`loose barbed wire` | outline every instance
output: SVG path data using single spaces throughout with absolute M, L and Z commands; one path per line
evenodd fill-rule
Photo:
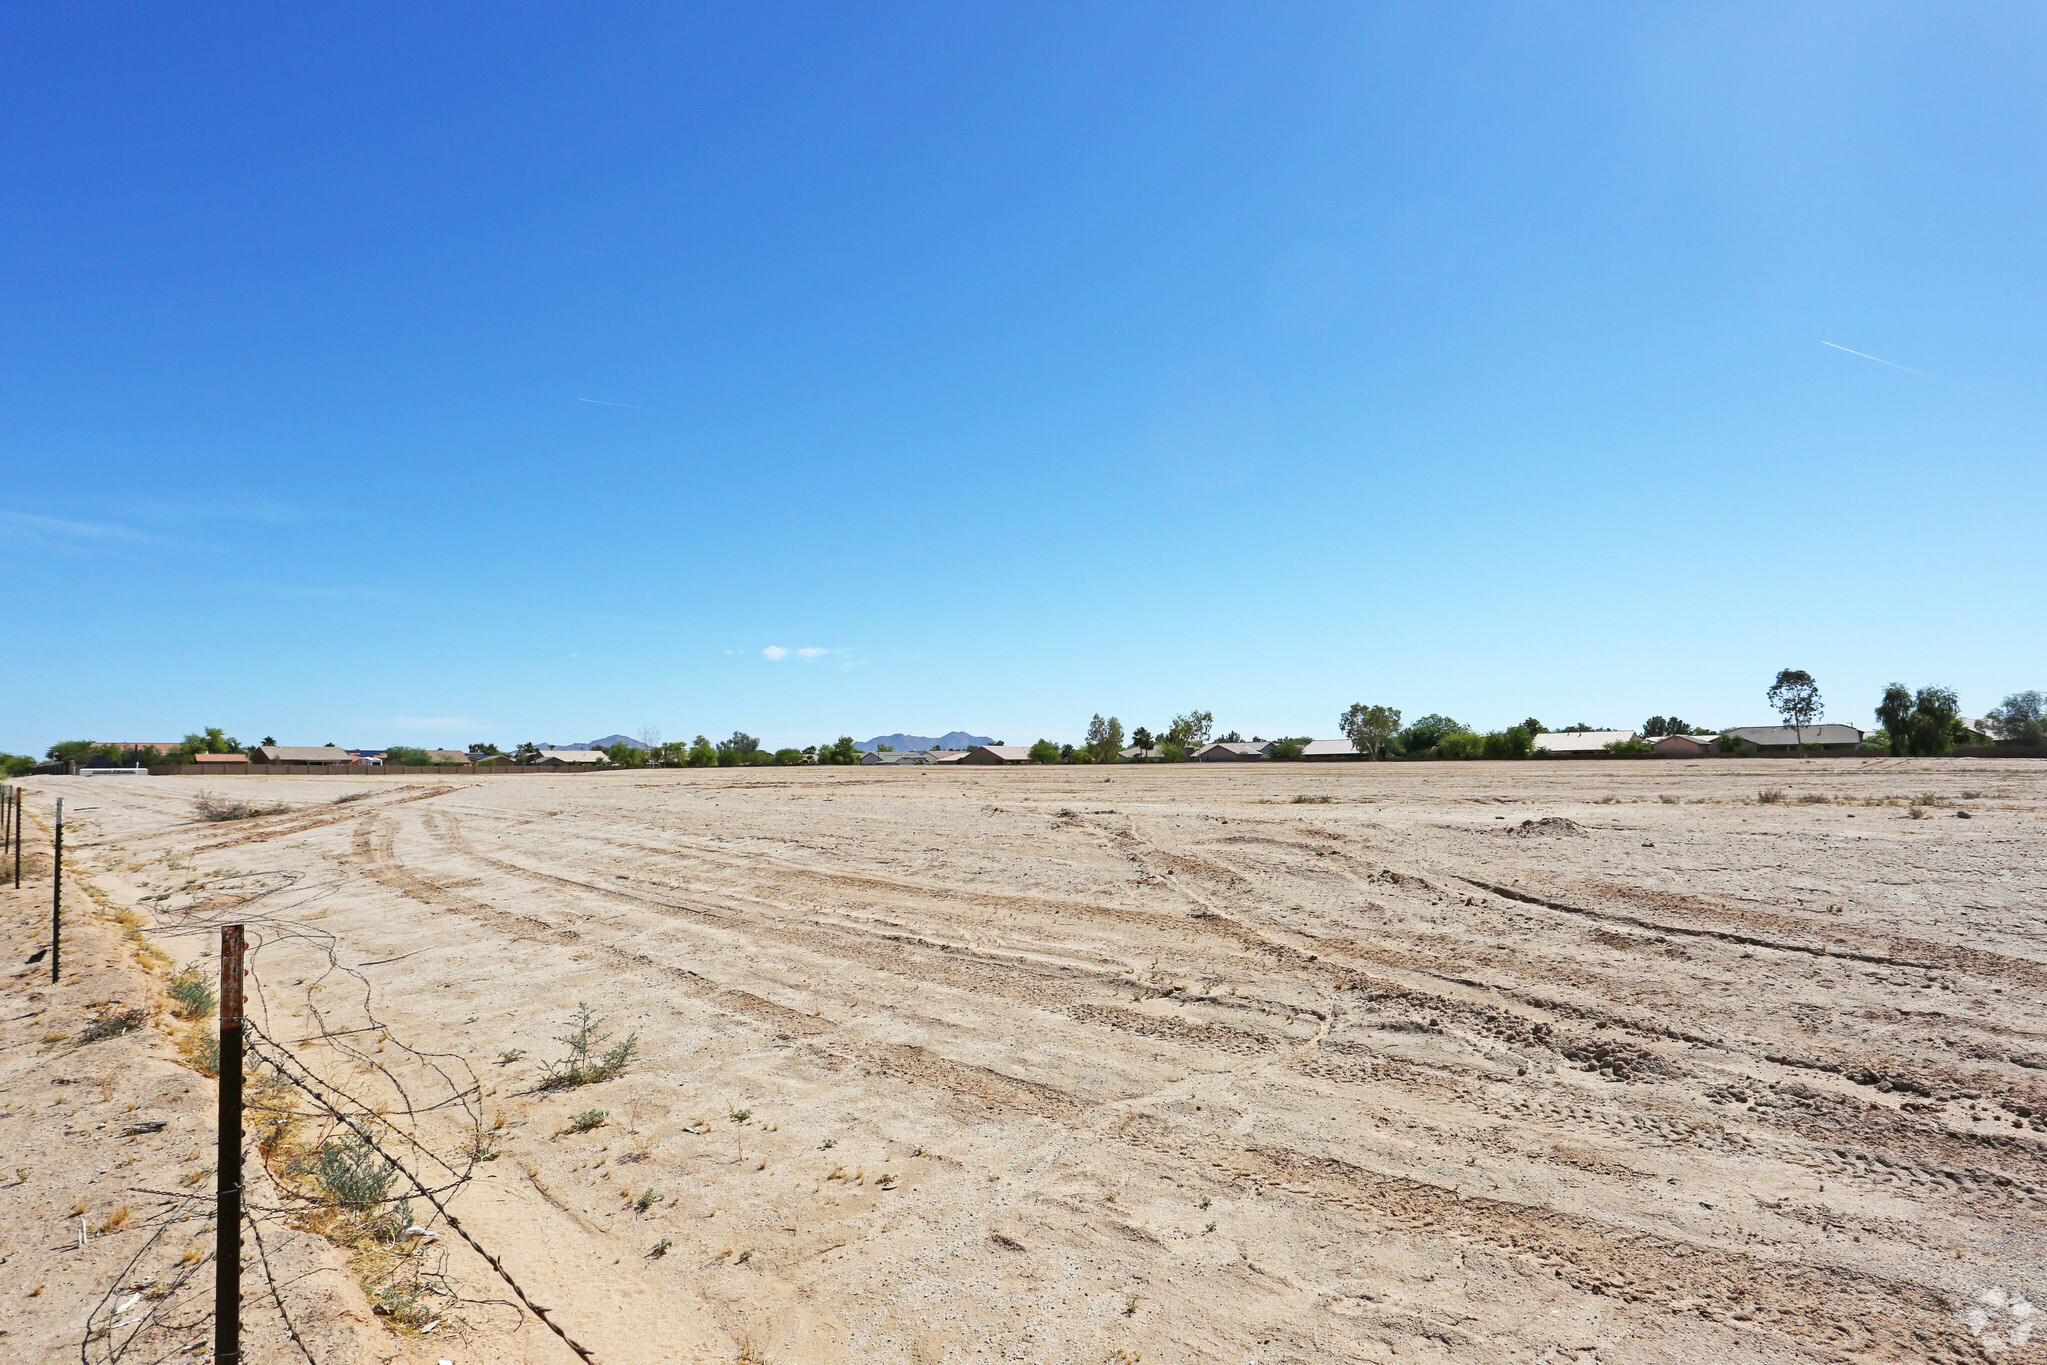
M 448 1321 L 459 1307 L 499 1307 L 532 1313 L 588 1365 L 596 1358 L 535 1303 L 507 1270 L 449 1211 L 446 1204 L 472 1177 L 486 1147 L 481 1084 L 466 1057 L 411 1046 L 377 1013 L 374 986 L 360 968 L 343 962 L 338 937 L 305 918 L 344 888 L 342 879 L 307 885 L 303 872 L 273 869 L 208 877 L 139 903 L 153 940 L 215 942 L 222 926 L 239 923 L 250 928 L 245 969 L 250 980 L 248 1029 L 258 1076 L 275 1076 L 305 1101 L 304 1107 L 255 1090 L 244 1110 L 282 1126 L 302 1120 L 327 1124 L 316 1150 L 342 1128 L 384 1162 L 435 1210 L 427 1222 L 445 1221 L 511 1289 L 517 1301 L 466 1297 L 449 1284 L 443 1270 L 413 1272 L 421 1280 L 433 1279 L 449 1302 Z M 81 1365 L 118 1365 L 169 1336 L 157 1362 L 190 1353 L 193 1333 L 211 1327 L 211 1304 L 202 1311 L 190 1285 L 210 1255 L 151 1279 L 158 1296 L 126 1306 L 141 1313 L 127 1321 L 110 1308 L 172 1228 L 190 1221 L 193 1206 L 210 1196 L 200 1192 L 147 1191 L 172 1200 L 149 1239 L 130 1257 L 89 1314 L 80 1346 Z M 300 979 L 307 1023 L 299 1045 L 327 1048 L 337 1062 L 353 1067 L 389 1096 L 382 1103 L 318 1074 L 289 1046 L 269 1033 L 272 1003 L 261 972 L 266 953 L 310 952 L 320 969 Z M 267 1291 L 255 1302 L 273 1307 L 285 1332 L 310 1365 L 319 1364 L 286 1303 L 285 1290 L 300 1277 L 279 1281 L 263 1237 L 262 1222 L 292 1223 L 333 1204 L 279 1179 L 259 1141 L 251 1153 L 275 1199 L 244 1208 Z M 316 993 L 341 979 L 354 987 L 345 1003 L 322 1005 Z M 400 1054 L 395 1063 L 357 1043 L 370 1035 Z M 453 1120 L 455 1142 L 435 1138 L 424 1126 Z M 392 1156 L 391 1142 L 417 1155 L 417 1166 Z M 399 1205 L 413 1196 L 402 1192 L 376 1203 Z M 400 1074 L 408 1062 L 418 1074 Z

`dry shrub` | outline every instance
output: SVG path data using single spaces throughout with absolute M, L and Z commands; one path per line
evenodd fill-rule
M 1822 793 L 1806 793 L 1796 797 L 1797 803 L 1809 805 L 1822 804 L 1829 804 L 1833 801 L 1829 795 Z
M 292 808 L 283 802 L 254 803 L 236 798 L 223 797 L 202 791 L 193 799 L 193 810 L 196 817 L 202 821 L 217 822 L 234 821 L 287 813 Z
M 1773 787 L 1760 790 L 1756 799 L 1759 804 L 1780 804 L 1785 802 L 1786 798 L 1785 790 L 1780 787 Z
M 1668 794 L 1659 795 L 1660 804 L 1675 805 L 1680 804 L 1682 798 L 1676 795 Z
M 135 1030 L 147 1022 L 149 1017 L 148 1010 L 137 1007 L 110 1011 L 94 1021 L 80 1034 L 79 1040 L 81 1045 L 103 1041 Z

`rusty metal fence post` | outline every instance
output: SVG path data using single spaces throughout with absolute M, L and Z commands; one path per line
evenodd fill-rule
M 61 888 L 63 845 L 63 798 L 58 797 L 55 806 L 52 902 L 51 960 L 51 980 L 54 984 L 60 980 L 61 938 Z
M 241 1365 L 239 1330 L 241 1301 L 242 1129 L 244 1031 L 244 925 L 227 925 L 222 928 L 221 947 L 219 1060 L 216 1239 L 215 1365 Z

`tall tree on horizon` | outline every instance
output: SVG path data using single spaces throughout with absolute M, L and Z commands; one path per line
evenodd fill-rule
M 1367 706 L 1362 703 L 1353 703 L 1339 718 L 1339 726 L 1358 752 L 1366 753 L 1376 760 L 1392 737 L 1400 728 L 1401 713 L 1398 709 L 1379 705 Z
M 1824 716 L 1823 701 L 1815 680 L 1808 671 L 1783 669 L 1766 693 L 1766 698 L 1785 723 L 1794 729 L 1800 751 L 1804 756 L 1802 730 L 1807 726 L 1815 724 Z

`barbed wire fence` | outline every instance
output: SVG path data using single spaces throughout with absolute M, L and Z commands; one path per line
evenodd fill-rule
M 239 1131 L 236 1228 L 249 1234 L 245 1256 L 215 1218 L 214 1236 L 234 1262 L 232 1283 L 258 1287 L 234 1316 L 262 1315 L 307 1365 L 326 1365 L 289 1301 L 294 1286 L 331 1266 L 282 1275 L 271 1252 L 280 1233 L 313 1233 L 341 1249 L 378 1315 L 407 1329 L 466 1337 L 465 1313 L 504 1311 L 538 1320 L 584 1365 L 596 1365 L 595 1353 L 574 1338 L 448 1206 L 492 1156 L 478 1079 L 464 1057 L 409 1045 L 376 1012 L 370 979 L 341 960 L 337 937 L 308 921 L 308 913 L 341 890 L 341 882 L 308 885 L 301 873 L 281 870 L 210 878 L 184 887 L 185 904 L 169 907 L 170 892 L 148 903 L 151 941 L 212 947 L 246 930 L 247 1009 L 242 1017 L 244 1094 L 231 1121 Z M 231 1298 L 220 1255 L 169 1262 L 172 1237 L 224 1204 L 220 1165 L 236 1168 L 229 1154 L 210 1172 L 212 1189 L 133 1189 L 166 1200 L 147 1220 L 151 1233 L 122 1267 L 88 1316 L 79 1348 L 80 1365 L 147 1365 L 206 1357 L 210 1337 L 220 1365 L 228 1365 L 215 1304 Z M 291 984 L 303 988 L 301 1037 L 281 1040 L 261 971 L 266 962 L 316 965 Z M 441 1226 L 474 1251 L 510 1291 L 510 1299 L 469 1296 L 450 1280 Z M 218 1075 L 227 1050 L 201 1017 L 180 1044 L 197 1068 Z M 223 976 L 219 998 L 224 1006 L 240 995 Z M 203 1289 L 209 1267 L 218 1281 L 215 1295 Z M 347 999 L 322 1004 L 336 986 Z

